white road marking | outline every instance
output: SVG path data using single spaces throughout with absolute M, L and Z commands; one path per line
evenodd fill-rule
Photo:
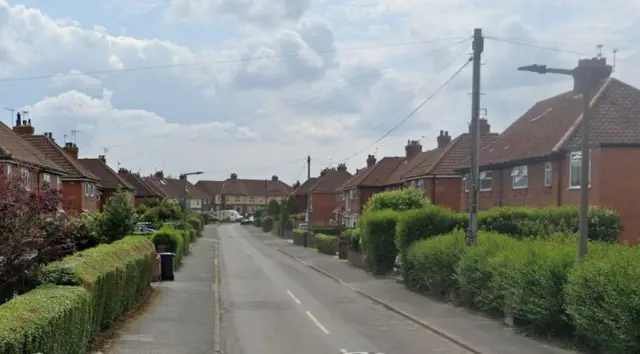
M 330 333 L 309 311 L 306 311 L 307 316 L 326 334 L 330 334 Z
M 347 350 L 345 349 L 340 349 L 340 352 L 344 354 L 348 353 L 347 352 Z
M 295 295 L 289 290 L 287 290 L 287 294 L 298 304 L 301 304 L 301 301 L 295 297 Z

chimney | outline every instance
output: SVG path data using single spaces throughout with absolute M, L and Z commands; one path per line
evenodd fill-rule
M 367 167 L 371 167 L 375 165 L 377 161 L 376 157 L 373 155 L 368 155 L 366 162 L 367 162 Z
M 164 179 L 164 176 L 163 171 L 157 171 L 156 173 L 155 171 L 154 177 L 160 179 Z
M 422 146 L 419 141 L 415 140 L 408 140 L 407 144 L 405 147 L 406 156 L 406 160 L 410 160 L 421 152 L 422 152 Z
M 50 138 L 48 139 L 54 140 L 52 133 L 53 132 L 46 132 L 45 131 L 44 136 Z
M 325 176 L 331 169 L 327 167 L 328 168 L 323 169 L 320 174 L 321 177 Z
M 442 148 L 446 147 L 451 141 L 451 137 L 447 131 L 440 130 L 440 134 L 437 138 L 437 144 L 439 149 Z
M 13 128 L 14 132 L 20 135 L 33 135 L 35 131 L 35 129 L 31 124 L 31 120 L 22 120 L 22 117 L 21 112 L 17 112 L 16 124 Z
M 123 168 L 119 168 L 118 170 L 118 174 L 122 176 L 125 176 L 129 174 L 130 173 L 127 169 Z
M 485 135 L 491 133 L 491 127 L 486 118 L 483 118 L 479 119 L 479 134 L 481 135 Z
M 271 177 L 271 180 L 275 182 L 276 181 L 278 181 L 278 176 L 274 175 Z
M 107 163 L 106 160 L 106 156 L 104 155 L 99 155 L 98 158 L 100 160 L 104 163 L 106 164 Z
M 232 173 L 230 176 L 232 180 L 237 180 L 238 176 L 236 173 Z
M 179 177 L 180 180 L 186 180 L 187 178 L 187 176 L 183 174 L 180 174 Z
M 75 159 L 78 159 L 78 152 L 79 152 L 77 147 L 75 144 L 71 142 L 67 142 L 63 148 L 63 152 L 64 151 L 69 155 Z
M 347 168 L 345 163 L 341 163 L 340 165 L 339 163 L 336 169 L 338 171 L 347 171 Z
M 574 69 L 575 73 L 573 76 L 574 80 L 574 93 L 580 94 L 584 92 L 585 88 L 594 88 L 605 79 L 607 79 L 611 74 L 613 70 L 612 66 L 606 64 L 606 58 L 600 57 L 601 58 L 595 57 L 591 59 L 579 59 L 578 66 Z

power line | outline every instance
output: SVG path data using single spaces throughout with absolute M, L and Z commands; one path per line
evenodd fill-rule
M 388 136 L 409 119 L 416 113 L 427 103 L 432 99 L 445 87 L 472 61 L 470 57 L 466 62 L 435 91 L 429 97 L 419 104 L 416 108 L 397 124 L 376 140 L 368 146 L 345 158 L 337 161 L 338 162 L 343 162 L 348 160 L 354 157 L 367 150 Z
M 93 70 L 84 72 L 60 74 L 60 73 L 35 76 L 8 78 L 0 79 L 0 83 L 27 81 L 50 79 L 56 77 L 68 77 L 88 75 L 95 75 L 120 73 L 164 69 L 203 66 L 210 65 L 234 63 L 249 62 L 262 60 L 285 59 L 299 57 L 307 53 L 292 53 L 282 55 L 242 58 L 190 63 L 170 64 L 150 66 L 144 66 L 120 69 Z M 341 52 L 371 50 L 430 43 L 454 39 L 467 38 L 465 37 L 455 37 L 453 38 L 445 38 L 426 40 L 379 45 L 331 50 L 316 52 L 315 54 L 321 56 Z
M 562 53 L 572 54 L 580 56 L 585 56 L 586 54 L 580 52 L 551 47 L 543 46 L 525 42 L 513 40 L 490 36 L 486 36 L 485 39 L 493 40 L 494 41 L 512 44 L 522 46 L 534 48 Z

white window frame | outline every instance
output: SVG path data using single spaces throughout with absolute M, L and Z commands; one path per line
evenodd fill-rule
M 419 181 L 418 179 L 418 188 L 422 191 L 426 190 L 425 189 L 425 181 L 424 179 L 420 179 Z
M 356 191 L 355 189 L 351 189 L 349 192 L 349 198 L 350 200 L 354 200 L 356 195 Z
M 10 164 L 5 165 L 7 166 L 6 169 L 7 173 L 7 177 L 10 177 L 12 173 L 12 165 Z
M 479 189 L 481 192 L 490 191 L 492 190 L 492 171 L 481 171 L 479 177 Z M 483 188 L 483 182 L 488 182 L 488 187 Z
M 43 182 L 46 184 L 51 185 L 51 175 L 47 173 L 43 173 Z
M 469 178 L 469 174 L 465 174 L 463 177 L 463 181 L 464 187 L 465 192 L 469 192 L 469 186 L 468 182 Z
M 549 187 L 552 186 L 552 166 L 551 162 L 546 162 L 544 166 L 544 185 L 545 187 Z
M 31 190 L 31 173 L 27 168 L 23 168 L 22 170 L 22 174 L 23 184 L 26 190 L 29 191 Z
M 528 189 L 528 166 L 524 165 L 520 165 L 522 166 L 517 166 L 513 167 L 511 174 L 512 180 L 512 189 Z M 517 184 L 522 181 L 524 181 L 524 183 Z M 522 179 L 518 180 L 519 176 Z
M 581 175 L 582 159 L 582 151 L 575 151 L 570 153 L 569 166 L 569 189 L 581 189 L 580 182 Z M 588 187 L 590 187 L 591 173 L 591 152 L 589 155 L 589 182 Z M 577 185 L 572 184 L 573 177 L 574 173 L 578 173 L 577 174 L 578 181 Z M 574 172 L 574 167 L 577 170 Z

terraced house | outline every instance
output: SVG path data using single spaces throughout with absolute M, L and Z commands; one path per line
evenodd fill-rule
M 310 179 L 311 183 L 301 185 L 295 193 L 297 199 L 300 194 L 304 193 L 302 197 L 306 200 L 304 209 L 299 212 L 306 212 L 310 195 L 311 197 L 311 210 L 312 215 L 311 222 L 313 226 L 321 226 L 337 225 L 339 219 L 340 209 L 336 207 L 336 198 L 335 189 L 339 187 L 352 177 L 351 173 L 348 172 L 345 164 L 340 164 L 336 167 L 332 168 L 326 168 L 322 170 L 319 177 Z M 296 199 L 296 205 L 298 208 L 298 200 Z M 303 192 L 298 192 L 302 189 Z
M 184 205 L 184 199 L 187 198 L 187 209 L 193 212 L 201 213 L 209 210 L 209 205 L 207 203 L 208 197 L 206 193 L 187 180 L 171 178 L 165 177 L 163 171 L 158 171 L 152 176 L 145 178 L 144 180 L 149 186 L 153 190 L 157 193 L 162 195 L 166 198 L 176 201 L 181 205 Z
M 118 175 L 134 188 L 134 203 L 137 207 L 146 200 L 159 200 L 163 198 L 163 196 L 161 193 L 154 190 L 149 186 L 138 173 L 134 173 L 124 168 L 119 168 Z
M 61 188 L 62 182 L 62 177 L 66 175 L 65 169 L 49 159 L 43 154 L 23 139 L 14 131 L 6 125 L 0 122 L 0 176 L 9 177 L 17 176 L 21 177 L 28 188 L 34 190 L 45 184 L 55 188 Z M 30 127 L 30 124 L 22 122 L 18 115 L 17 126 Z
M 103 211 L 108 201 L 116 192 L 120 188 L 130 193 L 132 200 L 136 189 L 117 174 L 107 163 L 105 155 L 99 155 L 98 158 L 82 158 L 78 160 L 85 168 L 99 178 L 100 183 L 97 187 L 100 194 L 99 210 Z M 70 144 L 69 149 L 77 149 L 74 144 Z
M 200 190 L 203 191 L 206 196 L 209 207 L 207 210 L 212 211 L 216 211 L 221 210 L 222 186 L 223 188 L 224 181 L 218 181 L 203 180 L 196 182 L 195 186 Z
M 638 183 L 640 175 L 640 90 L 610 76 L 612 69 L 603 57 L 579 61 L 579 66 L 588 66 L 594 83 L 574 80 L 573 89 L 538 102 L 513 123 L 493 142 L 480 151 L 481 180 L 478 201 L 480 210 L 504 205 L 529 206 L 553 206 L 578 204 L 580 200 L 580 171 L 583 161 L 580 149 L 582 141 L 581 128 L 583 117 L 583 99 L 581 93 L 585 84 L 595 87 L 590 101 L 591 115 L 589 140 L 591 149 L 589 198 L 590 204 L 611 207 L 618 211 L 622 219 L 624 230 L 619 240 L 637 244 L 640 240 L 640 187 Z M 464 191 L 462 197 L 463 210 L 467 208 L 468 193 Z M 460 165 L 460 171 L 466 173 L 468 169 L 468 161 Z

